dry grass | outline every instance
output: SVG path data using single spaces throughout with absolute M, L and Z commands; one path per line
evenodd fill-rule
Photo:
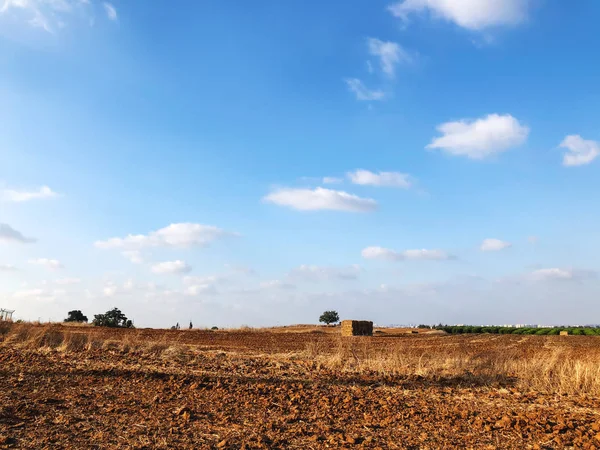
M 421 377 L 434 383 L 450 380 L 483 386 L 504 386 L 513 385 L 522 391 L 563 394 L 586 394 L 600 397 L 600 344 L 600 338 L 545 336 L 518 337 L 487 335 L 475 335 L 467 337 L 443 336 L 404 336 L 361 338 L 344 338 L 331 335 L 328 331 L 319 334 L 321 327 L 301 327 L 306 331 L 297 337 L 307 343 L 303 352 L 287 353 L 280 351 L 279 358 L 291 363 L 298 360 L 315 362 L 317 369 L 364 374 L 387 376 Z M 49 325 L 15 324 L 0 322 L 0 353 L 3 346 L 30 350 L 43 349 L 65 352 L 90 352 L 103 351 L 123 354 L 132 353 L 155 356 L 174 361 L 187 361 L 203 352 L 205 343 L 200 335 L 197 341 L 182 341 L 188 333 L 174 332 L 150 334 L 145 330 L 128 330 L 119 334 L 92 328 Z M 276 347 L 280 339 L 274 329 L 261 330 Z M 256 348 L 251 355 L 258 358 L 265 355 Z M 221 347 L 209 346 L 213 350 Z
M 475 381 L 480 385 L 515 384 L 520 390 L 562 394 L 586 394 L 600 397 L 600 346 L 592 352 L 585 351 L 566 345 L 547 347 L 541 346 L 534 351 L 500 346 L 474 351 L 468 348 L 454 348 L 442 345 L 414 345 L 420 341 L 410 338 L 394 342 L 387 346 L 375 345 L 376 341 L 368 338 L 339 338 L 333 348 L 325 343 L 316 341 L 307 343 L 305 356 L 324 368 L 355 373 L 376 373 L 387 376 L 414 376 L 437 380 L 446 379 L 463 380 L 470 383 Z M 485 336 L 480 342 L 490 341 L 494 337 Z

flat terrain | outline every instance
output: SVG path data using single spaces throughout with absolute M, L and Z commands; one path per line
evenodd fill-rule
M 79 327 L 15 325 L 0 325 L 0 448 L 58 448 L 297 449 L 423 449 L 468 448 L 498 449 L 569 448 L 600 449 L 600 338 L 580 336 L 440 335 L 404 335 L 384 330 L 370 338 L 340 338 L 335 328 L 288 328 L 264 330 L 211 331 L 114 330 Z

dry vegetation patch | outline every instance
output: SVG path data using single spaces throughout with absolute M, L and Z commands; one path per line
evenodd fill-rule
M 227 449 L 394 448 L 600 448 L 599 384 L 599 342 L 595 337 L 524 336 L 410 336 L 341 338 L 333 333 L 291 332 L 244 330 L 222 332 L 153 330 L 122 330 L 17 324 L 10 326 L 0 325 L 0 448 L 223 448 Z

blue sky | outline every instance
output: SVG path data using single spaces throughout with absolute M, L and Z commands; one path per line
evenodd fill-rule
M 600 4 L 591 0 L 570 3 L 541 0 L 409 0 L 330 2 L 180 2 L 176 8 L 164 1 L 0 0 L 0 307 L 15 309 L 17 318 L 59 320 L 71 309 L 81 309 L 90 316 L 117 305 L 140 326 L 166 326 L 191 320 L 198 326 L 272 325 L 315 321 L 324 309 L 337 309 L 343 318 L 365 318 L 380 323 L 588 323 L 600 314 L 597 302 L 600 241 L 597 202 L 600 132 L 597 109 L 600 102 L 597 20 Z

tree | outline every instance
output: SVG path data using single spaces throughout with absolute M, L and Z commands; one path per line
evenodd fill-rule
M 93 325 L 96 326 L 110 327 L 117 328 L 117 327 L 124 328 L 133 328 L 133 323 L 116 307 L 109 311 L 104 314 L 99 314 L 94 316 Z
M 320 316 L 319 321 L 328 325 L 338 322 L 340 321 L 339 315 L 337 311 L 326 311 Z
M 85 322 L 86 323 L 88 322 L 88 318 L 79 310 L 68 311 L 68 317 L 63 321 L 66 322 L 74 322 L 81 323 Z

